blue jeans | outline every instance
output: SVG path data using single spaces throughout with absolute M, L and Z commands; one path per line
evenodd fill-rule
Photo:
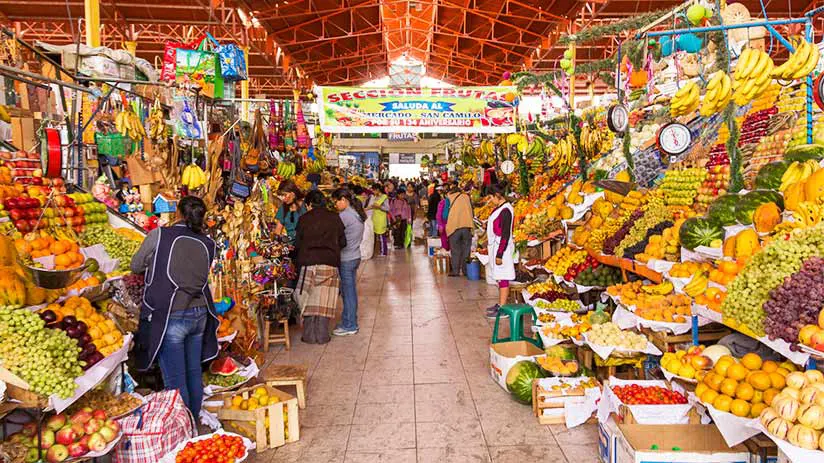
M 201 357 L 203 340 L 208 313 L 206 307 L 198 307 L 170 313 L 165 335 L 158 356 L 159 364 L 166 389 L 176 389 L 180 391 L 181 397 L 198 422 L 203 396 Z
M 348 330 L 358 330 L 357 318 L 358 300 L 356 285 L 356 275 L 361 259 L 354 259 L 356 260 L 342 261 L 339 268 L 341 292 L 343 300 L 343 309 L 341 323 L 339 327 Z
M 430 220 L 429 225 L 430 230 L 429 231 L 429 236 L 433 238 L 437 238 L 439 236 L 437 224 L 437 221 L 433 219 L 434 220 Z

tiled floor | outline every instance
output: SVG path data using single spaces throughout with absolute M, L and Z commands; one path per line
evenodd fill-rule
M 306 409 L 301 411 L 301 441 L 250 458 L 252 462 L 354 463 L 359 462 L 388 462 L 397 463 L 548 462 L 596 463 L 597 436 L 594 424 L 568 430 L 563 426 L 539 426 L 529 407 L 514 402 L 488 375 L 488 346 L 492 324 L 483 317 L 483 309 L 495 301 L 498 289 L 488 284 L 434 274 L 421 246 L 409 252 L 395 251 L 387 258 L 375 258 L 362 265 L 359 282 L 359 335 L 333 339 L 329 344 L 320 346 L 301 343 L 299 332 L 294 333 L 292 351 L 272 350 L 268 358 L 274 363 L 304 363 L 310 367 Z

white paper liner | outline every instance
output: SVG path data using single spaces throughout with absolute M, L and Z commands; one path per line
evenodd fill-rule
M 645 319 L 632 312 L 622 305 L 619 305 L 614 312 L 612 321 L 624 329 L 645 327 L 657 332 L 663 332 L 667 331 L 677 335 L 689 332 L 692 328 L 692 324 L 691 319 L 685 323 L 667 322 L 663 322 Z M 709 324 L 709 320 L 699 319 L 699 326 Z
M 674 265 L 676 263 L 670 261 L 655 259 L 650 259 L 645 265 L 651 270 L 660 273 L 668 272 Z
M 204 388 L 204 397 L 209 397 L 218 393 L 228 391 L 239 387 L 258 375 L 259 369 L 253 359 L 249 358 L 250 362 L 249 366 L 241 367 L 237 373 L 245 379 L 244 381 L 232 386 L 226 387 L 211 385 L 206 385 Z
M 785 357 L 793 363 L 802 366 L 806 365 L 810 357 L 810 353 L 802 351 L 792 351 L 790 348 L 790 344 L 781 339 L 770 340 L 767 336 L 756 338 L 761 342 L 780 354 Z
M 735 415 L 715 409 L 712 405 L 701 403 L 706 409 L 728 446 L 733 447 L 760 433 L 760 430 L 750 427 L 753 422 L 757 423 L 759 419 L 752 419 L 735 416 Z M 693 392 L 690 392 L 690 399 L 698 402 L 697 398 Z
M 66 399 L 62 399 L 54 395 L 49 397 L 49 408 L 53 408 L 57 413 L 61 413 L 75 402 L 87 392 L 95 387 L 118 367 L 120 364 L 128 359 L 128 352 L 132 338 L 132 333 L 126 333 L 123 337 L 123 344 L 121 348 L 111 354 L 84 372 L 83 375 L 75 379 L 77 386 L 73 396 Z
M 698 316 L 703 319 L 718 323 L 722 323 L 723 317 L 721 313 L 710 309 L 708 307 L 694 303 L 692 305 L 692 314 Z
M 597 409 L 597 404 L 601 396 L 601 390 L 597 387 L 584 388 L 584 395 L 579 398 L 565 400 L 563 409 L 565 417 L 565 423 L 568 428 L 579 426 L 587 421 Z M 554 378 L 545 378 L 539 379 L 539 386 L 548 389 L 552 386 L 559 384 L 567 384 L 576 385 L 589 380 L 589 377 L 580 377 Z
M 723 252 L 722 248 L 712 248 L 705 246 L 697 246 L 694 250 L 690 250 L 682 246 L 681 249 L 681 262 L 694 261 L 699 262 L 723 258 Z
M 216 435 L 226 435 L 240 437 L 243 441 L 246 451 L 244 455 L 234 460 L 237 463 L 244 461 L 248 456 L 249 450 L 255 449 L 256 447 L 255 443 L 245 437 L 239 435 L 234 433 L 224 431 L 220 431 L 195 437 L 186 441 L 180 443 L 170 452 L 160 459 L 159 463 L 175 463 L 175 458 L 178 453 L 185 448 L 186 444 L 190 442 L 195 442 L 208 439 L 213 437 Z
M 669 274 L 669 270 L 662 273 L 664 278 L 672 283 L 674 288 L 674 292 L 680 294 L 684 294 L 683 288 L 691 281 L 691 277 L 688 278 L 674 277 Z
M 475 252 L 474 255 L 479 261 L 482 265 L 486 266 L 489 262 L 489 258 L 487 254 L 483 254 Z
M 658 425 L 675 424 L 687 424 L 689 420 L 688 413 L 693 407 L 691 403 L 683 404 L 641 405 L 628 405 L 623 403 L 612 390 L 612 386 L 626 386 L 636 384 L 642 386 L 656 386 L 667 388 L 667 382 L 658 380 L 623 380 L 610 376 L 608 385 L 604 387 L 601 399 L 598 404 L 598 418 L 600 422 L 606 422 L 612 412 L 618 414 L 620 405 L 628 406 L 638 424 L 654 424 Z M 683 394 L 687 397 L 686 393 L 680 385 L 672 383 L 672 389 Z
M 693 384 L 697 384 L 697 380 L 693 378 L 687 378 L 674 374 L 667 370 L 662 367 L 660 369 L 664 375 L 667 380 L 670 381 L 677 380 Z
M 218 338 L 218 342 L 221 343 L 231 343 L 237 336 L 239 331 L 235 331 L 231 334 L 223 337 Z
M 583 195 L 583 203 L 576 205 L 569 205 L 573 211 L 573 216 L 569 219 L 561 221 L 567 223 L 576 222 L 584 217 L 596 200 L 605 196 L 604 192 L 597 192 L 595 193 L 587 194 Z
M 603 359 L 606 359 L 614 352 L 625 354 L 639 354 L 641 353 L 658 356 L 663 353 L 649 341 L 647 341 L 647 345 L 645 349 L 641 350 L 628 350 L 614 346 L 606 346 L 598 344 L 595 344 L 589 341 L 589 332 L 583 334 L 585 344 L 598 355 Z
M 753 421 L 747 425 L 752 427 L 763 433 L 776 444 L 781 451 L 786 455 L 790 462 L 795 463 L 808 463 L 824 461 L 824 451 L 820 450 L 809 450 L 794 445 L 785 440 L 780 439 L 770 434 L 763 426 L 758 419 Z

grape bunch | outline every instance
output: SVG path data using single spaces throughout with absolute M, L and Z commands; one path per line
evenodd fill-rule
M 673 217 L 671 212 L 664 204 L 662 198 L 654 197 L 647 205 L 644 214 L 640 219 L 636 220 L 629 232 L 621 241 L 619 245 L 614 249 L 614 254 L 618 256 L 623 256 L 626 248 L 638 243 L 642 241 L 649 236 L 649 230 L 665 221 L 671 221 Z M 662 227 L 658 234 L 662 233 L 663 229 L 668 227 Z M 642 252 L 645 246 L 637 252 Z
M 787 277 L 799 271 L 804 260 L 814 256 L 824 256 L 824 223 L 810 228 L 796 230 L 788 239 L 774 240 L 761 251 L 755 254 L 728 287 L 728 294 L 721 307 L 724 318 L 743 324 L 759 337 L 765 334 L 764 322 L 765 314 L 764 305 L 770 297 L 770 291 L 782 284 Z
M 764 322 L 765 333 L 772 339 L 780 338 L 792 344 L 797 343 L 799 330 L 806 324 L 817 324 L 819 311 L 824 305 L 824 260 L 820 257 L 812 257 L 804 261 L 799 271 L 784 279 L 784 282 L 769 293 L 769 298 L 764 304 L 764 311 L 766 315 Z
M 126 238 L 114 232 L 109 226 L 96 225 L 94 226 L 87 226 L 85 231 L 81 236 L 81 240 L 84 246 L 90 246 L 98 243 L 103 245 L 107 254 L 113 259 L 119 259 L 119 270 L 124 271 L 129 269 L 132 256 L 136 253 L 140 246 L 140 242 Z
M 144 289 L 145 289 L 144 274 L 127 274 L 122 278 L 123 288 L 123 293 L 120 295 L 122 300 L 132 306 L 140 306 L 142 302 Z
M 74 379 L 83 374 L 82 362 L 77 358 L 81 351 L 76 340 L 72 339 L 62 330 L 45 328 L 45 323 L 36 313 L 23 309 L 15 309 L 1 308 L 0 313 L 0 365 L 7 369 L 28 383 L 32 391 L 46 396 L 55 395 L 63 399 L 73 396 L 76 386 Z
M 642 240 L 624 248 L 623 251 L 623 257 L 630 259 L 634 259 L 637 254 L 644 252 L 651 236 L 657 235 L 661 235 L 665 229 L 672 227 L 674 223 L 669 220 L 665 220 L 648 229 Z M 616 248 L 616 254 L 620 256 L 618 247 Z
M 619 230 L 622 225 L 628 220 L 632 213 L 633 212 L 621 207 L 616 207 L 613 211 L 607 218 L 601 226 L 591 231 L 590 237 L 586 244 L 587 247 L 595 250 L 602 249 L 604 241 L 610 236 Z
M 630 231 L 637 220 L 639 220 L 644 214 L 643 210 L 640 208 L 632 212 L 628 220 L 611 236 L 604 241 L 603 246 L 603 253 L 609 255 L 614 254 L 615 249 Z

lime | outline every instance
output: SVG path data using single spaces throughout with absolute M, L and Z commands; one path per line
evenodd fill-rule
M 92 258 L 90 258 L 86 260 L 87 266 L 86 270 L 91 273 L 96 273 L 99 269 L 99 264 L 97 260 Z

